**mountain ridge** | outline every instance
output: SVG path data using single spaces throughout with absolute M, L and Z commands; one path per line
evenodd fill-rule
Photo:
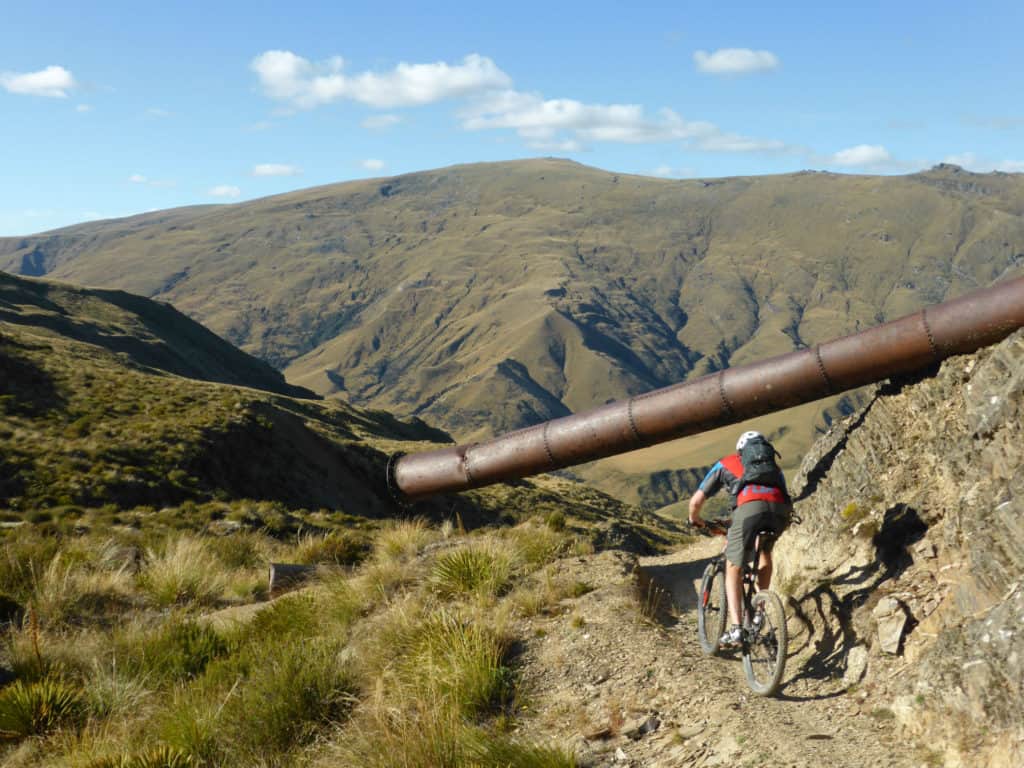
M 818 172 L 702 180 L 668 180 L 605 172 L 564 160 L 546 159 L 470 165 L 312 188 L 229 206 L 169 212 L 161 222 L 135 221 L 29 238 L 0 240 L 0 268 L 16 271 L 31 252 L 52 277 L 122 288 L 168 301 L 242 348 L 284 370 L 289 380 L 324 395 L 423 419 L 443 427 L 462 440 L 474 440 L 853 332 L 1024 270 L 1024 176 L 1013 174 L 975 174 L 948 165 L 902 177 L 848 176 Z M 798 455 L 832 417 L 820 410 L 789 425 L 787 454 Z M 684 469 L 707 463 L 711 455 L 686 458 Z

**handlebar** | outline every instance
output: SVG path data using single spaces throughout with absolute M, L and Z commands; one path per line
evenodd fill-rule
M 704 526 L 696 526 L 691 523 L 688 523 L 689 528 L 703 534 L 725 536 L 733 521 L 728 518 L 720 518 L 704 521 Z

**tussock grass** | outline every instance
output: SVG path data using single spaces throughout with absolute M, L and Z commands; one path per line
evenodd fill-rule
M 370 550 L 370 545 L 365 536 L 348 531 L 335 531 L 323 535 L 307 534 L 300 536 L 295 553 L 297 562 L 305 564 L 320 564 L 344 566 L 356 565 L 366 558 Z
M 512 544 L 516 551 L 517 558 L 526 570 L 534 570 L 566 554 L 572 546 L 573 538 L 560 528 L 556 529 L 546 524 L 539 524 L 532 520 L 505 531 L 504 535 Z
M 41 551 L 49 558 L 42 567 L 32 563 L 25 586 L 34 619 L 10 631 L 1 660 L 24 686 L 60 682 L 76 702 L 66 715 L 20 728 L 39 730 L 19 765 L 93 766 L 191 765 L 232 767 L 298 765 L 305 755 L 331 754 L 344 765 L 572 765 L 568 755 L 509 738 L 504 724 L 513 717 L 517 694 L 507 625 L 519 599 L 540 590 L 551 603 L 576 593 L 578 587 L 535 569 L 572 550 L 574 539 L 537 519 L 512 529 L 458 534 L 416 520 L 383 526 L 380 540 L 362 548 L 363 561 L 351 568 L 330 570 L 316 586 L 278 599 L 239 624 L 215 625 L 194 618 L 204 606 L 220 606 L 233 587 L 260 573 L 267 557 L 349 559 L 351 542 L 370 541 L 366 531 L 292 535 L 290 543 L 263 533 L 235 528 L 215 537 L 190 532 L 116 530 L 68 537 L 25 536 L 18 554 Z M 82 596 L 102 592 L 106 587 L 123 601 L 124 617 L 84 610 Z M 428 550 L 443 537 L 449 539 L 436 554 Z
M 92 570 L 83 564 L 65 561 L 59 552 L 37 576 L 32 595 L 32 604 L 38 610 L 42 623 L 47 626 L 55 626 L 86 621 L 99 621 L 121 613 L 130 608 L 133 589 L 133 578 L 124 567 L 113 572 Z
M 406 640 L 403 659 L 399 664 L 401 683 L 415 690 L 419 698 L 454 709 L 468 717 L 480 716 L 508 702 L 512 693 L 511 671 L 505 664 L 509 641 L 482 624 L 465 620 L 443 609 L 417 627 Z
M 191 603 L 202 605 L 212 605 L 221 597 L 227 584 L 227 578 L 221 564 L 202 540 L 187 535 L 167 540 L 161 549 L 147 553 L 147 564 L 139 579 L 140 587 L 157 605 L 162 607 Z
M 270 756 L 285 754 L 296 747 L 309 743 L 324 726 L 342 720 L 354 702 L 355 684 L 347 665 L 342 661 L 339 643 L 323 638 L 277 645 L 272 652 L 263 653 L 253 660 L 249 675 L 238 687 L 234 695 L 227 698 L 219 714 L 217 739 L 224 750 L 238 751 L 241 765 L 254 765 Z
M 417 519 L 386 524 L 377 535 L 374 542 L 373 553 L 377 560 L 408 560 L 414 558 L 429 544 L 437 540 L 440 536 L 439 532 L 431 528 L 424 519 Z
M 136 713 L 152 699 L 153 693 L 148 684 L 148 677 L 146 673 L 132 675 L 122 666 L 118 667 L 116 657 L 108 663 L 101 663 L 99 659 L 94 659 L 91 671 L 85 681 L 84 692 L 84 700 L 87 710 L 92 717 L 102 720 Z
M 509 584 L 512 576 L 513 562 L 511 553 L 492 542 L 472 544 L 439 556 L 434 563 L 431 575 L 432 588 L 441 596 L 449 598 L 464 595 L 474 595 L 482 597 L 494 597 L 503 592 Z

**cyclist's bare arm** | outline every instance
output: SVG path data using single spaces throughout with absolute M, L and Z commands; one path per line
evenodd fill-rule
M 691 498 L 689 504 L 689 520 L 691 524 L 697 527 L 704 527 L 704 522 L 700 515 L 700 511 L 706 499 L 704 491 L 698 489 Z

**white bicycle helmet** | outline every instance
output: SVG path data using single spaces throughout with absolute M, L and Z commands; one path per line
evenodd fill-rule
M 736 446 L 736 452 L 741 451 L 748 441 L 754 438 L 763 438 L 762 434 L 756 431 L 747 431 L 742 434 L 738 440 Z

